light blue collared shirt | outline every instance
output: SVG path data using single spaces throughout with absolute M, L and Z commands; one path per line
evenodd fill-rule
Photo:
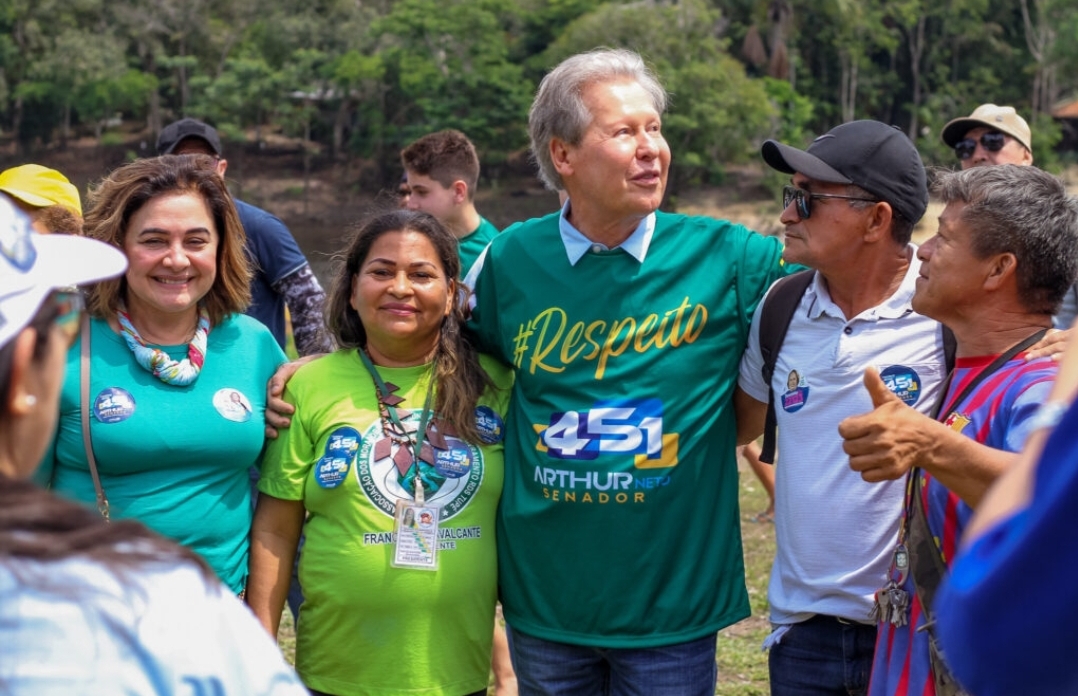
M 609 251 L 609 247 L 591 240 L 570 223 L 567 217 L 571 201 L 567 200 L 562 208 L 559 220 L 560 235 L 564 244 L 569 262 L 573 266 L 588 252 Z M 629 237 L 615 248 L 620 248 L 642 263 L 646 256 L 654 232 L 655 222 L 655 214 L 651 213 L 641 221 Z

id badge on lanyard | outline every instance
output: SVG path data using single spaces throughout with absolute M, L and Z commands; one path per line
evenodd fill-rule
M 392 567 L 435 571 L 438 567 L 438 543 L 441 506 L 427 504 L 421 501 L 412 501 L 398 500 L 396 504 L 395 517 L 394 554 L 391 563 Z
M 396 502 L 394 520 L 393 567 L 432 571 L 436 571 L 438 567 L 438 548 L 441 506 L 425 502 L 423 483 L 420 476 L 420 456 L 428 422 L 432 412 L 433 370 L 415 440 L 408 442 L 412 451 L 412 462 L 415 469 L 415 498 L 411 501 L 400 499 Z M 407 432 L 401 423 L 395 411 L 384 404 L 389 394 L 389 389 L 364 351 L 360 350 L 359 354 L 365 366 L 371 375 L 379 395 L 379 406 L 403 435 Z

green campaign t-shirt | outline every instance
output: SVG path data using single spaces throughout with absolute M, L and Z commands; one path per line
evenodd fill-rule
M 780 242 L 722 220 L 656 213 L 654 233 L 642 264 L 622 249 L 590 251 L 570 266 L 556 212 L 499 235 L 490 246 L 476 284 L 477 304 L 472 318 L 483 348 L 516 368 L 505 449 L 506 477 L 498 525 L 500 589 L 506 619 L 515 629 L 551 641 L 618 648 L 651 647 L 697 639 L 749 615 L 739 530 L 735 421 L 731 400 L 754 308 L 772 281 L 784 273 Z
M 199 553 L 229 588 L 237 594 L 245 588 L 251 520 L 250 467 L 259 465 L 263 446 L 266 383 L 286 357 L 267 328 L 249 316 L 233 315 L 209 331 L 204 365 L 196 381 L 185 387 L 164 384 L 136 362 L 126 342 L 102 318 L 91 321 L 90 429 L 97 466 L 113 519 L 132 518 Z M 59 494 L 91 506 L 97 503 L 83 442 L 80 418 L 80 340 L 68 353 L 57 435 L 36 477 Z M 186 358 L 187 345 L 164 347 L 173 359 Z
M 458 251 L 461 263 L 461 271 L 460 278 L 465 278 L 479 256 L 487 246 L 498 234 L 497 228 L 484 218 L 480 218 L 480 225 L 468 235 L 459 239 L 459 247 Z
M 299 572 L 304 598 L 298 623 L 296 667 L 307 687 L 334 694 L 457 696 L 487 688 L 496 592 L 495 512 L 502 489 L 504 418 L 511 389 L 512 372 L 485 356 L 480 361 L 497 386 L 482 398 L 475 412 L 485 444 L 477 447 L 447 435 L 448 448 L 437 456 L 436 490 L 427 489 L 426 500 L 442 506 L 437 572 L 392 567 L 395 505 L 398 499 L 413 500 L 411 493 L 403 487 L 389 450 L 377 454 L 384 439 L 373 381 L 354 349 L 338 351 L 302 367 L 288 383 L 286 399 L 298 407 L 292 425 L 268 446 L 259 490 L 280 499 L 302 500 L 309 514 Z M 397 408 L 412 412 L 402 420 L 406 427 L 418 422 L 427 390 L 430 365 L 408 368 L 377 368 L 380 374 L 404 400 Z

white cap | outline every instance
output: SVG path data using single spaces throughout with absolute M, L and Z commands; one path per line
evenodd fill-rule
M 113 277 L 123 273 L 127 266 L 127 259 L 120 250 L 96 240 L 61 234 L 37 234 L 32 231 L 29 219 L 4 197 L 0 197 L 0 348 L 5 345 L 29 324 L 45 299 L 56 289 L 86 284 Z

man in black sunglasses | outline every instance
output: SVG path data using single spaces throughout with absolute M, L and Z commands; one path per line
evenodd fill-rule
M 906 403 L 927 413 L 946 373 L 941 330 L 936 322 L 912 311 L 910 304 L 920 267 L 910 240 L 914 224 L 923 216 L 928 200 L 925 170 L 917 150 L 904 133 L 879 121 L 857 121 L 837 126 L 802 150 L 770 140 L 761 152 L 768 165 L 792 176 L 782 196 L 785 206 L 780 219 L 786 229 L 784 261 L 810 266 L 815 274 L 780 280 L 756 310 L 735 396 L 739 444 L 753 440 L 763 431 L 770 393 L 773 397 L 780 464 L 776 467 L 775 518 L 777 548 L 768 594 L 773 631 L 767 642 L 772 696 L 839 693 L 865 695 L 877 634 L 872 605 L 897 535 L 904 491 L 901 481 L 872 486 L 849 468 L 836 427 L 845 418 L 871 409 L 871 400 L 862 385 L 864 368 L 875 365 L 891 391 Z M 762 375 L 764 350 L 761 328 L 790 313 L 777 299 L 800 278 L 804 283 L 769 380 Z
M 1011 164 L 1023 166 L 1033 164 L 1033 157 L 1031 151 L 1031 131 L 1027 122 L 1011 106 L 998 106 L 994 104 L 982 104 L 970 116 L 955 119 L 946 124 L 941 134 L 943 141 L 955 150 L 962 169 L 986 165 Z

